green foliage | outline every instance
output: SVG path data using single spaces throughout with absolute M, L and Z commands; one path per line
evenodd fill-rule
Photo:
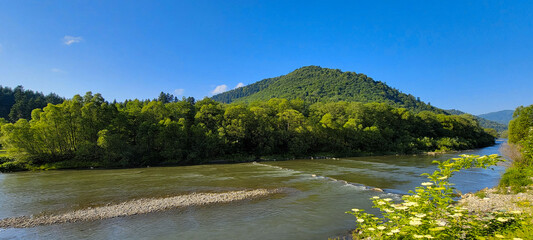
M 484 128 L 490 134 L 496 137 L 501 134 L 508 129 L 507 123 L 505 124 L 498 122 L 486 119 L 480 116 L 474 116 L 455 109 L 450 109 L 452 110 L 444 110 L 448 113 L 452 115 L 461 115 L 465 114 L 469 115 L 474 118 L 478 121 L 480 126 Z
M 492 129 L 496 131 L 499 134 L 507 130 L 508 128 L 508 126 L 497 122 L 492 121 L 479 117 L 476 116 L 475 118 L 479 121 L 480 126 L 484 127 L 482 128 Z
M 289 74 L 274 78 L 265 79 L 261 81 L 239 88 L 213 96 L 212 99 L 223 103 L 240 102 L 266 101 L 272 98 L 301 99 L 311 103 L 320 102 L 335 102 L 340 101 L 361 102 L 365 103 L 372 102 L 382 102 L 397 107 L 404 107 L 416 111 L 430 110 L 439 113 L 443 113 L 443 111 L 423 102 L 411 95 L 405 94 L 396 89 L 390 87 L 384 83 L 373 79 L 363 74 L 359 74 L 352 72 L 343 72 L 337 69 L 322 68 L 317 66 L 308 66 L 297 69 Z
M 489 239 L 511 239 L 515 240 L 526 239 L 531 239 L 533 235 L 533 216 L 530 214 L 524 214 L 520 217 L 523 217 L 522 222 L 521 220 L 519 226 L 510 227 L 501 231 L 501 234 L 495 235 L 495 237 Z
M 479 191 L 473 194 L 475 195 L 475 196 L 481 199 L 483 199 L 487 197 L 487 193 L 485 191 L 481 190 L 482 191 Z
M 533 166 L 533 128 L 530 128 L 529 131 L 528 135 L 523 139 L 520 142 L 521 148 L 522 146 L 521 152 L 523 160 L 520 163 L 521 166 L 530 167 L 528 166 Z
M 130 167 L 160 165 L 198 164 L 219 159 L 257 159 L 266 156 L 305 157 L 323 154 L 338 156 L 352 156 L 363 153 L 407 153 L 423 151 L 466 149 L 487 146 L 494 143 L 494 138 L 485 132 L 475 120 L 461 116 L 453 116 L 426 111 L 416 113 L 404 108 L 395 108 L 385 103 L 333 102 L 318 102 L 313 104 L 297 99 L 274 99 L 249 103 L 223 104 L 207 98 L 197 102 L 191 98 L 178 100 L 166 94 L 159 96 L 164 101 L 148 100 L 130 100 L 123 103 L 109 104 L 99 94 L 88 93 L 84 96 L 76 96 L 59 104 L 50 104 L 42 109 L 34 109 L 31 120 L 21 119 L 14 123 L 7 123 L 2 125 L 0 141 L 6 149 L 8 155 L 19 161 L 35 166 L 41 166 L 45 169 L 81 167 Z
M 18 86 L 13 89 L 6 87 L 0 86 L 0 118 L 8 119 L 12 122 L 14 122 L 21 118 L 28 119 L 31 117 L 31 113 L 33 109 L 45 107 L 48 103 L 57 104 L 61 103 L 64 99 L 52 93 L 45 96 L 45 95 L 39 92 L 34 92 L 30 90 L 24 90 L 23 86 Z
M 13 161 L 13 159 L 6 156 L 4 156 L 0 155 L 0 164 L 4 164 L 2 163 Z
M 507 169 L 500 180 L 499 186 L 502 191 L 506 192 L 504 188 L 510 187 L 512 192 L 516 193 L 519 192 L 524 192 L 529 185 L 533 184 L 533 180 L 531 178 L 533 175 L 533 167 L 519 167 L 515 166 Z
M 484 128 L 484 131 L 491 135 L 492 136 L 496 138 L 500 136 L 502 136 L 497 132 L 498 131 L 492 128 Z M 481 127 L 481 124 L 480 125 Z M 502 133 L 503 135 L 503 132 Z
M 516 109 L 513 115 L 513 119 L 509 122 L 509 142 L 514 143 L 519 143 L 529 135 L 532 127 L 533 127 L 533 105 L 529 105 L 531 106 L 525 107 L 521 106 Z
M 80 169 L 95 168 L 104 167 L 101 163 L 92 161 L 68 160 L 64 161 L 63 161 L 41 164 L 43 165 L 39 165 L 31 166 L 33 165 L 26 166 L 28 170 L 36 171 L 39 170 L 47 170 L 68 169 Z M 107 166 L 110 167 L 114 167 L 112 166 Z M 119 166 L 114 166 L 117 167 Z
M 25 163 L 18 161 L 7 161 L 5 162 L 0 164 L 0 172 L 11 172 L 22 171 L 27 170 L 27 167 Z
M 455 173 L 463 169 L 474 168 L 486 168 L 501 161 L 500 157 L 496 155 L 485 156 L 461 155 L 461 158 L 454 158 L 443 162 L 435 161 L 440 169 L 432 173 L 422 174 L 427 176 L 429 181 L 424 183 L 414 191 L 410 191 L 410 195 L 403 196 L 402 201 L 398 203 L 389 198 L 382 199 L 377 196 L 373 198 L 374 207 L 379 209 L 382 214 L 381 218 L 358 209 L 352 209 L 350 213 L 356 217 L 358 225 L 353 234 L 354 239 L 482 239 L 489 236 L 494 236 L 502 231 L 518 228 L 522 223 L 522 217 L 519 212 L 494 212 L 483 214 L 469 213 L 464 208 L 454 205 L 454 189 L 448 180 Z
M 463 149 L 467 148 L 464 143 L 458 140 L 457 138 L 453 138 L 445 137 L 446 138 L 442 138 L 437 141 L 438 150 L 441 151 L 449 151 L 455 149 Z
M 512 167 L 508 168 L 503 175 L 499 185 L 502 190 L 510 186 L 512 192 L 521 192 L 527 189 L 533 182 L 532 178 L 533 176 L 533 105 L 525 107 L 521 106 L 517 108 L 509 125 L 509 142 L 515 143 L 520 152 L 520 156 L 514 156 Z

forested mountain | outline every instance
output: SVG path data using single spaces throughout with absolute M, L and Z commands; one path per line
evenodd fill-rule
M 416 112 L 427 110 L 443 114 L 443 110 L 434 107 L 409 94 L 405 94 L 389 86 L 382 82 L 374 80 L 364 74 L 352 72 L 343 72 L 337 69 L 330 69 L 317 66 L 306 66 L 298 69 L 286 75 L 262 80 L 255 83 L 213 96 L 212 99 L 223 103 L 242 102 L 265 101 L 272 98 L 297 99 L 301 99 L 309 103 L 322 102 L 334 102 L 338 101 L 361 102 L 365 103 L 372 102 L 378 102 L 387 103 L 396 107 L 402 107 L 410 109 Z
M 487 119 L 493 121 L 503 124 L 507 126 L 509 123 L 513 118 L 513 110 L 504 110 L 500 111 L 494 112 L 478 115 L 479 117 Z
M 22 118 L 26 119 L 30 119 L 32 110 L 45 107 L 49 103 L 58 104 L 64 101 L 64 99 L 53 93 L 46 95 L 40 92 L 36 92 L 29 90 L 24 90 L 23 86 L 18 86 L 13 89 L 6 87 L 0 86 L 0 118 L 3 118 L 12 122 L 14 122 Z
M 472 116 L 478 121 L 480 126 L 484 128 L 490 128 L 495 129 L 500 134 L 509 128 L 507 124 L 503 124 L 498 122 L 486 119 L 480 116 L 474 116 L 470 114 L 454 109 L 450 109 L 452 110 L 444 110 L 448 113 L 454 115 L 460 115 L 467 114 Z

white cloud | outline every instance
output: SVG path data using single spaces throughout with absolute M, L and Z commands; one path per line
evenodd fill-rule
M 245 86 L 242 82 L 241 82 L 237 84 L 235 88 L 235 89 L 238 88 Z
M 49 70 L 51 71 L 51 72 L 64 74 L 65 73 L 67 72 L 63 70 L 58 68 L 53 68 Z
M 175 89 L 174 91 L 174 95 L 177 96 L 183 96 L 183 95 L 185 91 L 184 89 Z
M 74 43 L 78 43 L 84 40 L 83 39 L 82 37 L 66 36 L 63 39 L 63 43 L 67 45 L 70 45 Z
M 227 91 L 228 88 L 227 85 L 224 84 L 222 85 L 215 86 L 217 87 L 211 92 L 213 94 L 217 94 L 222 93 L 226 91 Z

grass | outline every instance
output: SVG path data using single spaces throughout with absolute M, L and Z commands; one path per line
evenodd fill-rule
M 481 199 L 487 198 L 486 197 L 487 195 L 485 191 L 481 190 L 481 191 L 475 193 L 474 195 Z
M 523 156 L 522 153 L 524 149 L 519 145 L 515 144 L 505 144 L 499 149 L 503 154 L 512 160 L 512 164 L 506 171 L 502 176 L 498 187 L 499 187 L 500 192 L 507 193 L 509 188 L 512 193 L 517 193 L 526 191 L 533 182 L 532 175 L 533 177 L 533 167 L 530 163 L 529 159 Z
M 526 191 L 533 182 L 531 176 L 533 176 L 533 166 L 525 167 L 519 167 L 513 166 L 508 168 L 504 174 L 503 174 L 499 184 L 500 191 L 505 192 L 507 188 L 510 188 L 511 192 L 516 193 L 522 192 Z

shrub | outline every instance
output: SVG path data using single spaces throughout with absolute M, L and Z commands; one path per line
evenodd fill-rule
M 486 168 L 503 160 L 497 155 L 484 156 L 468 155 L 461 155 L 461 158 L 454 158 L 443 162 L 435 161 L 440 169 L 431 174 L 427 173 L 423 174 L 428 177 L 429 181 L 424 183 L 414 191 L 410 191 L 410 195 L 404 195 L 400 203 L 395 203 L 389 198 L 382 199 L 378 197 L 373 197 L 374 207 L 379 209 L 383 215 L 381 218 L 358 209 L 352 209 L 349 213 L 356 217 L 358 225 L 353 234 L 354 239 L 478 239 L 483 236 L 493 236 L 497 231 L 517 226 L 521 223 L 519 212 L 494 212 L 481 215 L 467 212 L 467 209 L 454 205 L 454 189 L 448 179 L 455 173 L 462 169 L 475 168 Z
M 14 161 L 13 159 L 5 156 L 0 156 L 0 164 L 2 164 L 8 162 Z
M 469 143 L 462 141 L 458 138 L 454 138 L 444 137 L 437 140 L 437 146 L 439 151 L 449 151 L 454 150 L 467 149 L 473 147 Z
M 425 137 L 423 138 L 417 138 L 416 141 L 417 144 L 419 149 L 427 151 L 431 150 L 435 148 L 435 141 L 433 138 Z
M 522 157 L 522 161 L 520 162 L 520 166 L 525 167 L 529 166 L 533 166 L 533 128 L 529 129 L 529 133 L 520 143 L 522 147 L 521 150 Z
M 499 187 L 501 191 L 507 192 L 505 188 L 510 187 L 512 192 L 516 193 L 519 192 L 523 192 L 529 185 L 533 184 L 533 180 L 531 178 L 533 175 L 533 167 L 526 168 L 513 166 L 507 169 L 500 180 Z
M 481 199 L 483 199 L 487 197 L 487 193 L 486 192 L 482 190 L 483 191 L 480 191 L 474 194 L 476 196 Z
M 23 163 L 18 161 L 8 161 L 10 162 L 5 162 L 1 164 L 0 165 L 0 172 L 11 172 L 22 171 L 27 170 L 26 164 Z

